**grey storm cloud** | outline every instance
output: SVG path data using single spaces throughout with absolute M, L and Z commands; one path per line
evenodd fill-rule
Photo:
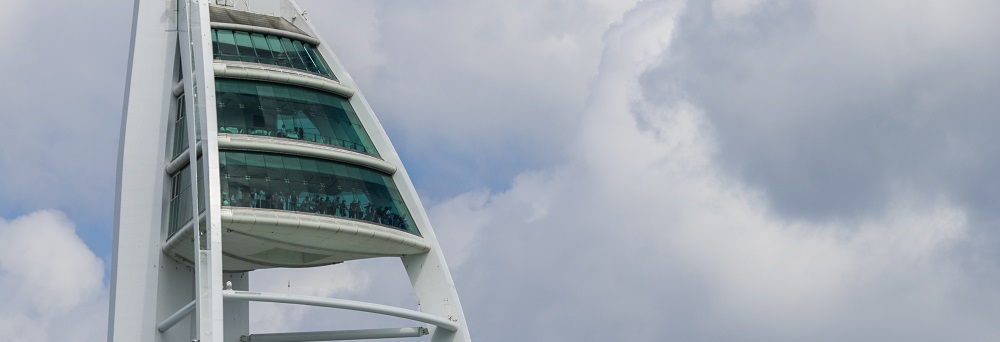
M 104 264 L 76 235 L 74 225 L 63 214 L 53 211 L 40 211 L 9 221 L 0 218 L 0 300 L 4 303 L 0 308 L 0 336 L 9 341 L 98 341 L 105 338 L 108 292 L 102 281 Z
M 990 157 L 989 144 L 951 155 L 941 142 L 978 133 L 973 123 L 987 112 L 971 111 L 968 124 L 942 125 L 954 115 L 951 107 L 989 108 L 992 98 L 977 98 L 982 89 L 951 89 L 932 78 L 919 85 L 926 69 L 937 70 L 950 55 L 924 58 L 919 67 L 894 69 L 905 57 L 874 64 L 867 59 L 872 47 L 901 38 L 870 33 L 865 20 L 924 20 L 906 25 L 934 43 L 916 43 L 915 51 L 948 51 L 933 44 L 954 46 L 953 38 L 975 49 L 990 32 L 981 32 L 975 6 L 957 2 L 942 11 L 926 7 L 899 13 L 902 2 L 876 1 L 860 19 L 851 4 L 751 1 L 682 2 L 652 1 L 640 3 L 604 35 L 605 50 L 567 164 L 520 174 L 508 190 L 489 194 L 474 192 L 440 204 L 432 210 L 442 237 L 457 236 L 468 259 L 456 276 L 481 339 L 494 342 L 514 337 L 534 341 L 626 340 L 821 341 L 866 340 L 990 340 L 998 335 L 991 307 L 998 302 L 995 243 L 984 243 L 992 228 L 978 219 L 979 207 L 946 182 L 959 180 L 965 162 Z M 995 81 L 987 71 L 949 76 L 984 85 Z M 991 68 L 986 59 L 981 64 L 965 66 L 970 70 Z M 917 96 L 923 86 L 941 93 Z M 843 43 L 842 30 L 858 30 Z M 956 174 L 940 176 L 937 170 L 957 170 Z M 949 30 L 931 24 L 970 29 Z M 972 25 L 948 20 L 974 20 Z
M 873 60 L 865 54 L 885 42 L 900 43 L 902 33 L 870 34 L 871 21 L 916 20 L 907 27 L 937 40 L 918 40 L 914 49 L 927 52 L 938 45 L 978 48 L 969 38 L 991 33 L 927 27 L 931 22 L 950 27 L 952 19 L 972 20 L 977 29 L 983 17 L 967 16 L 967 2 L 901 13 L 898 0 L 870 2 L 864 17 L 849 16 L 857 4 L 803 3 L 775 1 L 645 1 L 638 4 L 602 32 L 595 68 L 578 100 L 581 106 L 563 132 L 545 137 L 516 128 L 511 134 L 531 140 L 562 140 L 563 151 L 551 152 L 553 163 L 519 173 L 501 190 L 484 188 L 432 202 L 430 213 L 452 267 L 474 335 L 479 341 L 756 340 L 782 341 L 905 340 L 989 340 L 1000 333 L 992 324 L 1000 297 L 994 287 L 998 275 L 988 226 L 979 219 L 981 201 L 964 198 L 954 184 L 961 176 L 938 177 L 938 169 L 962 170 L 967 161 L 988 158 L 987 145 L 952 156 L 935 143 L 916 139 L 921 135 L 945 140 L 977 133 L 965 125 L 934 127 L 952 115 L 945 104 L 958 104 L 980 90 L 911 83 L 943 65 L 940 57 L 923 56 L 918 67 L 890 67 L 905 59 L 889 53 Z M 368 293 L 399 291 L 384 271 L 354 269 L 368 279 Z M 390 24 L 373 24 L 372 37 L 400 35 L 418 40 Z M 905 98 L 922 87 L 947 90 L 937 96 Z M 969 81 L 990 83 L 986 72 L 970 76 Z M 962 108 L 989 107 L 986 97 Z M 372 63 L 372 80 L 387 71 Z M 449 70 L 439 66 L 440 80 L 450 79 Z M 908 111 L 874 111 L 880 108 L 912 108 Z M 533 116 L 550 114 L 534 106 Z M 933 163 L 921 163 L 927 155 L 938 159 Z M 453 128 L 475 127 L 449 121 Z M 879 133 L 873 125 L 895 128 Z M 810 188 L 834 193 L 813 195 Z M 370 12 L 392 11 L 375 5 Z M 451 116 L 427 109 L 427 115 Z M 969 37 L 952 42 L 952 34 Z M 434 39 L 449 39 L 443 30 Z M 968 68 L 990 68 L 985 62 Z
M 130 8 L 107 2 L 64 2 L 41 11 L 36 4 L 16 2 L 2 4 L 4 14 L 0 16 L 6 27 L 0 35 L 3 42 L 0 59 L 3 75 L 0 79 L 0 114 L 0 124 L 4 132 L 0 137 L 0 173 L 6 179 L 0 187 L 0 212 L 57 208 L 87 222 L 110 218 L 113 207 L 118 135 L 127 62 L 130 21 Z M 109 224 L 106 233 L 111 234 Z
M 997 3 L 978 1 L 937 2 L 855 1 L 766 1 L 733 18 L 718 10 L 720 2 L 689 2 L 668 58 L 643 76 L 645 96 L 665 103 L 683 98 L 705 109 L 721 142 L 718 159 L 732 174 L 764 189 L 775 209 L 792 216 L 820 219 L 847 219 L 884 210 L 889 196 L 898 190 L 945 194 L 971 207 L 978 219 L 996 220 L 994 208 L 1000 205 L 1000 184 L 991 173 L 999 168 L 995 137 L 1000 121 L 995 108 L 1000 108 L 1000 70 L 994 63 L 1000 56 L 1000 31 L 988 23 L 1000 13 Z
M 327 38 L 348 65 L 410 169 L 416 182 L 423 184 L 423 196 L 444 197 L 478 186 L 504 187 L 513 176 L 527 168 L 539 168 L 558 162 L 577 123 L 578 115 L 587 101 L 589 82 L 594 76 L 602 48 L 601 35 L 635 1 L 590 3 L 575 1 L 421 1 L 356 3 L 304 2 L 316 16 L 316 23 L 321 30 L 328 30 Z M 351 32 L 356 34 L 341 41 L 339 32 Z
M 986 1 L 788 1 L 784 0 L 646 1 L 383 1 L 339 2 L 302 0 L 312 19 L 355 77 L 412 173 L 450 264 L 474 338 L 478 341 L 775 341 L 996 340 L 1000 281 L 996 209 L 1000 187 L 992 177 L 1000 168 L 994 147 L 1000 82 L 997 5 Z M 119 4 L 62 2 L 50 12 L 32 11 L 17 1 L 0 12 L 0 37 L 16 44 L 3 46 L 0 100 L 6 104 L 1 117 L 0 174 L 0 212 L 59 208 L 73 221 L 90 211 L 112 211 L 114 163 L 127 49 L 129 7 Z M 59 213 L 44 211 L 0 220 L 0 289 L 22 295 L 0 309 L 0 329 L 38 340 L 57 340 L 22 327 L 56 327 L 68 322 L 97 327 L 105 316 L 107 289 L 101 283 L 100 260 L 76 236 L 105 236 L 110 245 L 110 231 L 78 231 Z M 253 290 L 327 296 L 415 308 L 415 299 L 399 262 L 385 258 L 303 270 L 270 270 L 251 273 Z M 380 328 L 413 324 L 333 311 L 257 305 L 252 310 L 255 331 Z M 29 258 L 13 251 L 39 252 L 39 234 L 65 248 Z M 24 288 L 49 285 L 63 297 L 36 297 Z M 75 274 L 84 286 L 64 290 L 61 276 Z M 81 336 L 99 341 L 99 328 Z M 44 146 L 27 150 L 24 140 Z M 31 273 L 33 269 L 66 271 Z

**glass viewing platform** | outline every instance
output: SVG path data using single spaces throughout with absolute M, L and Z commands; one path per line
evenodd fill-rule
M 248 62 L 273 65 L 301 70 L 335 79 L 325 62 L 313 46 L 307 43 L 287 38 L 257 33 L 220 29 L 212 29 L 213 55 L 214 59 Z
M 378 157 L 379 156 L 350 103 L 342 97 L 313 89 L 273 83 L 221 78 L 216 78 L 216 93 L 219 133 L 258 135 L 300 140 L 342 148 Z
M 420 236 L 412 219 L 394 183 L 389 175 L 354 165 L 332 161 L 287 155 L 245 151 L 219 151 L 222 206 L 256 208 L 303 212 L 369 222 L 405 231 Z

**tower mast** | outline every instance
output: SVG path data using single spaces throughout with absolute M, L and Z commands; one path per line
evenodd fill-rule
M 463 342 L 471 339 L 454 283 L 427 215 L 401 162 L 383 128 L 346 70 L 293 0 L 188 0 L 160 1 L 136 0 L 119 154 L 109 328 L 109 341 L 240 341 L 307 341 L 429 336 L 432 341 Z M 247 291 L 253 270 L 290 267 L 309 268 L 375 257 L 400 258 L 420 304 L 417 310 L 339 299 Z M 250 334 L 249 301 L 305 305 L 370 312 L 410 319 L 423 324 L 412 327 L 333 331 Z

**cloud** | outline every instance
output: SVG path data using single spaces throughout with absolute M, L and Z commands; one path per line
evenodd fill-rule
M 419 155 L 417 182 L 439 190 L 425 202 L 453 271 L 474 337 L 481 341 L 682 340 L 992 340 L 998 336 L 995 244 L 982 217 L 994 200 L 988 134 L 995 121 L 985 116 L 996 77 L 989 61 L 995 46 L 985 43 L 997 32 L 971 2 L 903 4 L 897 1 L 842 3 L 757 0 L 552 3 L 418 3 L 389 7 L 376 3 L 361 8 L 365 48 L 341 55 L 358 80 L 404 155 Z M 408 307 L 410 291 L 388 260 L 377 266 L 353 262 L 329 268 L 347 269 L 322 292 L 335 296 L 384 298 Z M 475 184 L 475 190 L 440 197 L 440 182 L 464 183 L 449 175 L 476 169 L 454 161 L 509 169 L 493 175 L 507 186 Z M 494 109 L 496 94 L 516 94 L 511 101 L 527 110 Z M 540 150 L 517 147 L 525 141 L 543 145 Z M 429 88 L 451 96 L 427 95 Z M 451 13 L 433 6 L 457 6 Z M 507 57 L 506 50 L 527 54 Z M 307 319 L 290 326 L 312 325 Z
M 98 341 L 106 338 L 107 325 L 108 291 L 103 281 L 104 265 L 77 236 L 73 225 L 62 213 L 54 211 L 39 211 L 7 221 L 0 219 L 0 302 L 5 303 L 0 308 L 0 336 L 12 341 Z
M 16 3 L 5 4 L 4 10 L 0 15 L 0 38 L 4 38 L 4 41 L 8 41 L 16 36 L 9 28 L 14 27 L 17 23 L 17 18 L 20 17 L 22 11 L 25 6 L 23 3 L 18 2 Z M 0 58 L 4 58 L 2 55 Z M 0 59 L 1 62 L 4 59 Z
M 501 187 L 525 168 L 543 167 L 557 161 L 576 125 L 576 116 L 588 100 L 587 85 L 593 76 L 603 47 L 601 34 L 637 1 L 460 1 L 367 2 L 362 5 L 346 5 L 324 2 L 302 2 L 324 30 L 323 34 L 354 76 L 402 155 L 420 157 L 407 159 L 408 170 L 422 185 L 423 195 L 437 198 L 453 195 L 473 187 Z M 352 37 L 341 38 L 343 32 L 352 32 Z
M 48 208 L 58 208 L 80 222 L 94 222 L 99 217 L 110 217 L 112 209 L 118 133 L 123 95 L 130 23 L 130 7 L 108 2 L 62 2 L 45 10 L 25 10 L 16 2 L 4 5 L 3 20 L 9 27 L 1 33 L 8 47 L 0 61 L 4 76 L 0 83 L 0 102 L 4 105 L 0 125 L 6 128 L 0 138 L 0 173 L 9 179 L 0 192 L 0 214 L 13 215 Z M 104 232 L 110 236 L 110 228 Z
M 358 292 L 370 285 L 365 273 L 356 271 L 354 267 L 325 267 L 318 269 L 314 269 L 304 272 L 292 269 L 279 269 L 259 271 L 251 273 L 251 289 L 255 291 L 272 292 L 323 297 L 336 297 Z M 324 310 L 310 310 L 304 306 L 283 305 L 252 303 L 251 310 L 254 314 L 251 321 L 251 325 L 255 332 L 264 331 L 286 331 L 291 327 L 302 326 L 305 321 L 303 317 L 314 317 L 315 313 Z
M 417 310 L 417 301 L 401 263 L 398 259 L 385 258 L 353 261 L 326 267 L 302 269 L 275 269 L 255 271 L 250 274 L 250 289 L 254 291 L 293 294 L 362 301 Z M 251 303 L 250 310 L 251 333 L 277 332 L 346 330 L 358 329 L 421 326 L 409 320 L 368 313 L 294 305 L 259 303 Z
M 765 190 L 766 198 L 781 214 L 813 219 L 841 219 L 883 211 L 895 191 L 921 191 L 928 196 L 945 192 L 956 201 L 970 206 L 972 220 L 997 220 L 994 209 L 999 197 L 984 194 L 998 189 L 986 170 L 998 169 L 991 146 L 1000 122 L 992 109 L 1000 105 L 992 94 L 1000 90 L 1000 70 L 991 63 L 1000 56 L 1000 48 L 990 43 L 999 37 L 991 18 L 1000 10 L 1000 6 L 979 1 L 956 1 L 945 4 L 931 1 L 799 1 L 764 0 L 691 2 L 680 23 L 670 55 L 643 76 L 642 85 L 649 99 L 664 104 L 684 99 L 703 109 L 717 133 L 720 165 L 730 174 Z
M 358 80 L 415 176 L 450 261 L 474 336 L 480 341 L 699 340 L 996 340 L 998 293 L 996 207 L 1000 204 L 995 134 L 998 81 L 995 4 L 970 0 L 944 2 L 887 0 L 834 2 L 766 0 L 685 1 L 523 1 L 314 3 L 306 6 Z M 21 52 L 0 56 L 6 77 L 0 84 L 0 101 L 6 104 L 0 145 L 36 147 L 0 149 L 0 173 L 9 178 L 0 197 L 4 211 L 57 206 L 85 213 L 110 203 L 121 88 L 128 24 L 126 7 L 97 3 L 63 3 L 51 12 L 4 11 L 0 16 L 28 29 L 6 36 Z M 22 340 L 101 340 L 106 326 L 107 291 L 101 283 L 100 261 L 79 241 L 69 220 L 54 212 L 39 212 L 0 223 L 0 334 Z M 367 260 L 317 269 L 254 271 L 254 290 L 340 297 L 413 308 L 416 303 L 398 260 Z M 397 326 L 370 316 L 284 306 L 254 305 L 254 329 L 276 331 Z M 57 28 L 41 24 L 66 17 Z M 68 56 L 55 62 L 40 56 Z
M 578 341 L 583 340 L 936 340 L 947 339 L 990 340 L 1000 333 L 992 323 L 998 317 L 990 310 L 1000 299 L 992 285 L 998 276 L 987 248 L 976 242 L 983 234 L 970 222 L 969 207 L 934 189 L 906 187 L 883 188 L 878 208 L 860 216 L 849 211 L 841 220 L 806 219 L 775 210 L 767 187 L 733 175 L 724 159 L 730 157 L 711 105 L 654 87 L 672 82 L 662 70 L 688 47 L 683 33 L 697 4 L 663 1 L 642 2 L 605 35 L 606 51 L 567 163 L 519 175 L 506 191 L 486 194 L 480 189 L 442 202 L 431 210 L 440 236 L 459 235 L 468 247 L 457 249 L 464 266 L 453 268 L 474 334 L 480 340 Z M 759 11 L 760 7 L 746 7 L 732 17 Z M 601 322 L 581 330 L 579 322 Z

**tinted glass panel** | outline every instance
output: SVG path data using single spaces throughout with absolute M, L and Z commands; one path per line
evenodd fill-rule
M 172 176 L 171 194 L 169 208 L 168 236 L 172 235 L 193 219 L 192 208 L 191 179 L 190 164 Z M 199 188 L 198 195 L 200 199 L 204 199 L 204 174 L 202 164 L 202 159 L 197 159 L 198 169 L 198 182 Z M 204 211 L 206 202 L 203 200 L 199 200 L 199 211 Z
M 238 31 L 212 29 L 213 53 L 215 59 L 240 61 L 274 65 L 302 70 L 318 74 L 335 79 L 325 62 L 312 45 L 295 40 L 271 35 Z
M 292 67 L 297 69 L 308 70 L 307 68 L 299 56 L 292 41 L 287 38 L 281 38 L 280 40 L 289 58 L 290 63 Z
M 286 85 L 253 81 L 218 78 L 216 82 L 216 92 L 219 133 L 261 135 L 308 141 L 348 149 L 375 156 L 378 154 L 349 102 L 344 98 L 317 90 Z
M 259 59 L 256 54 L 254 50 L 253 45 L 249 33 L 238 31 L 234 33 L 236 41 L 237 49 L 242 61 L 253 62 L 258 62 Z
M 222 180 L 222 205 L 305 212 L 370 222 L 418 234 L 410 214 L 389 175 L 361 167 L 332 161 L 285 155 L 240 151 L 220 151 L 220 169 Z M 251 172 L 244 177 L 229 172 L 245 165 L 248 169 L 263 168 L 262 172 Z
M 310 63 L 316 67 L 317 69 L 316 73 L 324 75 L 330 74 L 324 62 L 315 48 L 307 44 L 306 45 L 306 51 L 310 59 Z
M 236 42 L 232 31 L 228 30 L 213 30 L 213 32 L 218 34 L 213 35 L 213 39 L 219 39 L 213 43 L 218 43 L 218 49 L 214 51 L 215 59 L 232 60 L 240 60 L 236 45 Z
M 259 57 L 261 63 L 268 64 L 275 64 L 272 51 L 270 49 L 266 39 L 264 35 L 257 33 L 251 35 L 255 53 Z
M 177 99 L 177 108 L 174 125 L 173 148 L 173 156 L 175 157 L 187 149 L 188 143 L 186 128 L 186 123 L 187 121 L 185 113 L 186 113 L 184 97 L 182 96 Z

